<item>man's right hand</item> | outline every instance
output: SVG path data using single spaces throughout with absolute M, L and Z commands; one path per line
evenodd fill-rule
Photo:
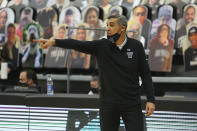
M 55 40 L 53 39 L 47 40 L 49 39 L 39 39 L 37 40 L 33 40 L 33 42 L 37 42 L 40 43 L 40 48 L 42 49 L 46 49 L 50 47 L 51 46 L 55 45 Z

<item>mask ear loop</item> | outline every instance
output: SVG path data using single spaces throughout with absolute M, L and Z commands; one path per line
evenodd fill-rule
M 124 31 L 126 32 L 126 26 L 122 25 L 121 26 L 121 31 L 119 35 L 121 36 Z
M 126 26 L 122 25 L 121 24 L 121 28 L 125 30 L 123 31 L 126 31 Z

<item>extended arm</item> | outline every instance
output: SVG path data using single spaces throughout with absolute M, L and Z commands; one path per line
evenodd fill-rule
M 97 49 L 99 45 L 100 40 L 94 41 L 82 41 L 71 39 L 63 39 L 65 40 L 59 39 L 55 39 L 55 46 L 63 48 L 72 49 L 74 49 L 81 52 L 89 54 L 96 55 L 97 51 Z
M 70 49 L 74 49 L 81 52 L 89 54 L 96 55 L 97 53 L 97 51 L 100 45 L 101 42 L 102 44 L 102 40 L 88 41 L 80 41 L 72 39 L 52 39 L 50 40 L 42 39 L 40 40 L 35 40 L 33 41 L 38 42 L 40 43 L 40 47 L 43 49 L 49 48 L 51 46 L 56 46 L 58 47 Z

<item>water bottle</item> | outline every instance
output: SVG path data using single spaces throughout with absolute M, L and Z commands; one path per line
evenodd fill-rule
M 52 74 L 48 74 L 47 79 L 47 95 L 53 95 L 54 94 L 54 90 L 53 81 L 51 75 Z

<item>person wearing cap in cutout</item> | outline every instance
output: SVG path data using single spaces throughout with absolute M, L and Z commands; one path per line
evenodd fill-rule
M 76 25 L 75 21 L 74 20 L 74 11 L 71 9 L 67 9 L 69 10 L 66 10 L 64 18 L 64 23 L 68 25 L 70 27 L 75 27 Z M 69 35 L 69 36 L 73 37 L 75 34 L 75 33 L 74 29 L 70 29 L 69 33 L 68 31 Z
M 194 26 L 190 28 L 188 34 L 188 38 L 191 44 L 191 46 L 186 49 L 184 54 L 185 64 L 185 69 L 186 71 L 195 70 L 197 69 L 197 27 L 195 26 Z
M 65 24 L 68 24 L 68 26 L 72 26 L 72 25 L 74 21 L 73 22 L 74 18 L 74 15 L 73 17 L 74 13 L 72 9 L 68 9 L 67 11 L 66 9 L 64 20 Z

